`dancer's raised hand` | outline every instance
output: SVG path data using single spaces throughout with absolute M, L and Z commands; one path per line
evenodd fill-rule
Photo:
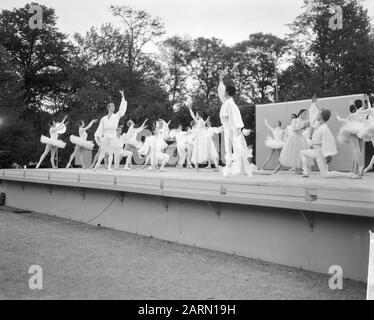
M 219 76 L 220 82 L 222 82 L 224 78 L 225 74 L 224 75 L 224 71 L 220 71 Z
M 124 98 L 125 97 L 124 94 L 124 90 L 121 90 L 119 91 L 122 97 Z
M 312 99 L 312 103 L 314 103 L 314 105 L 317 101 L 317 95 L 315 94 Z

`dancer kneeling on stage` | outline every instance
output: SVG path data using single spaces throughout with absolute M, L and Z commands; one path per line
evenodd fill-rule
M 45 150 L 40 159 L 36 167 L 36 169 L 38 169 L 49 152 L 51 153 L 50 161 L 53 169 L 56 169 L 57 167 L 55 163 L 55 158 L 58 148 L 65 148 L 66 144 L 66 143 L 61 140 L 58 139 L 58 135 L 64 133 L 66 130 L 66 126 L 65 122 L 67 118 L 67 116 L 65 116 L 61 123 L 56 123 L 58 122 L 53 121 L 52 125 L 50 125 L 49 134 L 50 132 L 50 138 L 46 137 L 42 135 L 40 140 L 42 144 L 46 144 Z
M 127 157 L 125 165 L 124 170 L 128 171 L 131 170 L 129 166 L 130 166 L 132 160 L 133 154 L 133 152 L 124 149 L 124 146 L 127 141 L 128 136 L 126 135 L 128 134 L 122 134 L 122 128 L 121 126 L 117 128 L 117 132 L 116 139 L 114 139 L 114 169 L 118 171 L 120 163 L 123 157 Z
M 95 170 L 99 167 L 106 154 L 108 154 L 108 171 L 112 171 L 111 167 L 113 160 L 114 155 L 114 151 L 115 139 L 117 139 L 117 135 L 116 131 L 120 120 L 125 114 L 127 110 L 127 102 L 124 96 L 124 92 L 120 91 L 122 98 L 120 106 L 118 112 L 114 114 L 115 106 L 112 102 L 107 105 L 108 115 L 102 118 L 100 122 L 99 126 L 95 134 L 96 140 L 98 140 L 100 144 L 100 153 L 97 162 L 95 166 Z
M 85 169 L 84 161 L 83 160 L 82 149 L 85 149 L 92 150 L 95 144 L 91 141 L 87 141 L 87 130 L 89 130 L 92 126 L 94 124 L 98 122 L 96 119 L 91 121 L 87 127 L 85 127 L 85 124 L 83 120 L 81 122 L 79 128 L 79 137 L 72 135 L 70 136 L 70 140 L 75 146 L 75 148 L 66 167 L 66 168 L 70 168 L 73 160 L 77 154 L 78 152 L 80 160 L 83 169 Z
M 349 173 L 345 173 L 333 171 L 329 171 L 328 165 L 331 161 L 333 156 L 337 155 L 338 152 L 336 144 L 335 139 L 329 128 L 327 123 L 331 116 L 331 111 L 327 109 L 321 109 L 321 110 L 318 116 L 319 125 L 314 131 L 312 137 L 312 149 L 304 150 L 300 152 L 303 168 L 303 177 L 308 179 L 309 175 L 310 166 L 309 165 L 311 160 L 316 160 L 319 169 L 321 173 L 323 178 L 335 178 L 339 177 L 352 178 L 360 178 L 353 174 Z

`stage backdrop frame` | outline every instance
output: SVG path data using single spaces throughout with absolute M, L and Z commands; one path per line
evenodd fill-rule
M 297 114 L 301 109 L 305 109 L 309 110 L 311 103 L 311 99 L 308 100 L 303 100 L 268 104 L 256 105 L 256 163 L 260 168 L 267 155 L 269 150 L 264 144 L 265 139 L 267 135 L 271 135 L 271 133 L 265 124 L 265 118 L 267 114 L 269 123 L 273 128 L 278 120 L 282 122 L 282 127 L 285 129 L 290 123 L 291 114 Z M 349 106 L 356 100 L 360 100 L 364 101 L 364 94 L 358 94 L 356 95 L 342 96 L 323 98 L 318 99 L 318 106 L 321 108 L 327 108 L 331 110 L 332 116 L 329 122 L 329 126 L 336 138 L 338 134 L 341 124 L 336 117 L 337 114 L 344 118 L 349 115 Z M 338 150 L 338 155 L 334 157 L 333 161 L 330 165 L 330 170 L 347 171 L 351 171 L 353 163 L 352 153 L 348 144 L 341 144 L 337 142 Z M 274 158 L 266 169 L 274 169 L 276 165 Z

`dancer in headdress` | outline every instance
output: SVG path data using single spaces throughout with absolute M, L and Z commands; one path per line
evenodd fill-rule
M 266 115 L 265 120 L 265 124 L 272 134 L 272 137 L 268 135 L 265 140 L 265 146 L 269 148 L 269 153 L 262 166 L 261 170 L 264 170 L 267 165 L 271 160 L 275 155 L 275 158 L 277 167 L 279 164 L 279 157 L 282 149 L 284 145 L 284 141 L 283 139 L 285 134 L 285 130 L 283 128 L 282 130 L 282 125 L 281 121 L 277 121 L 277 126 L 275 127 L 270 126 L 268 121 L 268 117 Z
M 300 156 L 300 152 L 303 150 L 309 149 L 308 143 L 303 133 L 310 125 L 308 118 L 308 111 L 305 109 L 301 109 L 298 115 L 298 118 L 293 120 L 291 125 L 293 133 L 288 137 L 280 154 L 279 162 L 280 163 L 273 173 L 277 173 L 282 167 L 295 168 L 295 172 L 301 174 L 302 169 L 302 165 Z
M 327 123 L 331 116 L 331 111 L 327 109 L 322 109 L 317 117 L 318 123 L 316 122 L 311 141 L 312 141 L 312 149 L 303 150 L 300 154 L 303 166 L 303 178 L 309 178 L 310 165 L 311 161 L 316 161 L 322 177 L 327 178 L 336 178 L 340 177 L 351 178 L 359 178 L 359 176 L 353 174 L 334 171 L 329 171 L 329 164 L 334 156 L 338 154 L 335 139 L 329 128 Z
M 46 137 L 47 136 L 42 135 L 40 140 L 42 144 L 46 145 L 45 149 L 36 167 L 38 169 L 49 152 L 51 153 L 50 161 L 53 169 L 56 169 L 57 167 L 55 163 L 55 159 L 56 153 L 59 148 L 64 149 L 66 145 L 66 143 L 58 139 L 58 136 L 66 131 L 66 126 L 65 122 L 67 118 L 66 115 L 60 123 L 53 121 L 49 128 L 50 138 Z
M 120 91 L 122 97 L 120 106 L 118 111 L 115 114 L 115 107 L 114 103 L 109 103 L 107 106 L 108 111 L 108 115 L 104 116 L 101 120 L 98 128 L 95 134 L 95 136 L 100 143 L 100 153 L 97 162 L 95 166 L 95 170 L 99 167 L 106 154 L 108 154 L 108 171 L 112 171 L 111 166 L 113 161 L 114 153 L 114 141 L 116 138 L 117 133 L 116 132 L 120 120 L 125 114 L 127 110 L 127 102 L 124 96 L 124 92 Z
M 209 136 L 208 131 L 206 127 L 206 124 L 209 118 L 205 121 L 201 118 L 198 112 L 195 114 L 192 110 L 192 108 L 189 104 L 188 108 L 191 116 L 196 124 L 196 130 L 197 128 L 196 134 L 193 139 L 194 142 L 193 145 L 192 157 L 191 162 L 196 166 L 211 161 L 215 164 L 216 168 L 215 170 L 218 170 L 218 154 L 212 140 Z
M 220 111 L 220 116 L 221 122 L 223 126 L 224 134 L 226 166 L 223 171 L 223 175 L 226 176 L 230 174 L 233 158 L 232 160 L 233 152 L 233 139 L 235 135 L 240 135 L 240 131 L 244 126 L 240 112 L 239 108 L 238 108 L 233 99 L 236 92 L 235 86 L 230 85 L 226 87 L 223 83 L 224 75 L 222 72 L 220 75 L 220 83 L 218 89 L 218 95 L 222 103 Z
M 127 157 L 126 162 L 124 168 L 124 170 L 128 171 L 131 170 L 130 165 L 132 160 L 133 154 L 133 152 L 128 150 L 124 149 L 125 143 L 127 143 L 129 137 L 128 137 L 127 133 L 122 134 L 122 126 L 119 126 L 116 131 L 116 137 L 114 140 L 114 169 L 118 171 L 122 158 Z
M 82 153 L 82 149 L 85 149 L 92 150 L 95 144 L 91 141 L 87 141 L 88 133 L 87 135 L 87 130 L 89 130 L 92 126 L 94 124 L 98 122 L 96 119 L 91 121 L 87 127 L 85 127 L 85 123 L 82 119 L 79 128 L 79 137 L 72 135 L 71 134 L 70 139 L 71 143 L 75 145 L 74 151 L 73 152 L 70 157 L 70 159 L 66 167 L 66 168 L 70 168 L 73 160 L 77 154 L 78 152 L 80 160 L 83 169 L 86 169 L 84 162 Z

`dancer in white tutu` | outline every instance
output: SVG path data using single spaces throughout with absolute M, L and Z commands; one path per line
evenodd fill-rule
M 131 120 L 127 121 L 128 130 L 126 134 L 126 143 L 125 150 L 133 153 L 142 146 L 142 142 L 138 140 L 137 139 L 138 134 L 142 132 L 145 128 L 147 128 L 146 124 L 148 120 L 147 118 L 139 128 L 135 128 L 135 123 Z
M 71 134 L 70 139 L 71 143 L 75 145 L 75 148 L 66 167 L 66 168 L 70 168 L 73 160 L 78 153 L 79 155 L 80 161 L 83 169 L 86 169 L 83 159 L 83 156 L 81 150 L 84 149 L 92 150 L 95 144 L 91 141 L 87 141 L 88 133 L 87 135 L 87 130 L 89 130 L 92 126 L 94 124 L 98 122 L 99 121 L 95 119 L 90 122 L 88 126 L 85 127 L 85 124 L 83 120 L 81 122 L 79 128 L 79 137 L 72 135 Z
M 128 171 L 131 170 L 130 165 L 132 160 L 133 154 L 134 153 L 125 149 L 124 150 L 125 143 L 127 143 L 128 136 L 126 133 L 122 135 L 122 126 L 119 126 L 116 131 L 117 134 L 115 139 L 114 140 L 114 170 L 118 170 L 122 159 L 125 157 L 127 158 L 125 163 L 124 170 Z
M 346 144 L 350 144 L 352 150 L 354 161 L 354 167 L 353 172 L 358 175 L 362 176 L 364 172 L 363 149 L 364 151 L 363 141 L 357 136 L 364 128 L 367 115 L 363 113 L 358 111 L 354 104 L 350 106 L 350 115 L 346 118 L 341 118 L 338 114 L 337 117 L 338 121 L 342 122 L 343 124 L 340 130 L 337 138 L 339 143 Z
M 53 121 L 52 125 L 50 125 L 49 134 L 50 132 L 50 138 L 46 137 L 42 135 L 40 140 L 42 144 L 46 144 L 45 150 L 40 159 L 36 167 L 36 169 L 38 169 L 49 152 L 51 153 L 50 161 L 53 169 L 56 169 L 57 167 L 55 163 L 55 159 L 56 153 L 58 149 L 59 148 L 63 149 L 66 145 L 66 143 L 61 140 L 57 139 L 59 134 L 63 134 L 66 130 L 66 124 L 65 122 L 67 118 L 67 116 L 65 116 L 61 123 L 56 123 L 58 122 Z
M 182 125 L 179 125 L 178 128 L 170 131 L 170 138 L 175 139 L 177 147 L 177 151 L 179 159 L 178 163 L 176 167 L 178 169 L 182 169 L 187 159 L 188 151 L 188 132 L 183 131 L 182 129 Z
M 295 172 L 301 174 L 302 168 L 301 170 L 302 165 L 300 156 L 300 152 L 303 150 L 309 149 L 308 143 L 303 133 L 310 125 L 308 117 L 308 111 L 304 109 L 301 109 L 298 115 L 298 118 L 293 120 L 291 125 L 292 127 L 292 133 L 287 139 L 281 152 L 279 160 L 280 163 L 273 173 L 276 173 L 283 168 L 281 167 L 295 168 Z
M 327 109 L 322 109 L 319 113 L 316 119 L 318 119 L 318 127 L 314 128 L 312 139 L 312 149 L 304 150 L 300 152 L 303 166 L 303 178 L 309 178 L 310 165 L 311 161 L 316 161 L 321 174 L 323 178 L 337 178 L 341 177 L 350 178 L 359 178 L 359 176 L 353 174 L 334 171 L 329 171 L 329 164 L 334 156 L 338 154 L 335 139 L 327 124 L 331 116 L 331 111 Z
M 269 148 L 269 153 L 262 166 L 261 170 L 264 170 L 267 165 L 275 155 L 276 165 L 277 167 L 279 164 L 279 159 L 281 151 L 284 145 L 284 141 L 283 139 L 285 134 L 285 130 L 283 128 L 282 130 L 282 125 L 281 121 L 277 121 L 277 126 L 273 128 L 273 127 L 269 125 L 268 119 L 267 115 L 265 119 L 265 124 L 272 134 L 272 136 L 267 136 L 265 140 L 265 146 Z
M 107 105 L 108 115 L 102 118 L 100 122 L 99 126 L 95 134 L 96 139 L 100 142 L 100 153 L 97 162 L 95 166 L 95 170 L 99 167 L 106 154 L 108 154 L 108 171 L 112 171 L 111 166 L 113 161 L 114 155 L 114 141 L 116 138 L 117 133 L 116 132 L 120 120 L 125 114 L 127 110 L 127 102 L 124 96 L 124 92 L 120 91 L 122 97 L 120 106 L 118 111 L 115 114 L 115 106 L 112 102 Z
M 165 149 L 166 149 L 168 145 L 165 141 L 165 139 L 169 133 L 168 127 L 167 123 L 161 120 L 157 122 L 154 126 L 154 135 L 147 137 L 143 145 L 139 150 L 139 155 L 146 155 L 146 160 L 144 165 L 148 165 L 147 164 L 150 159 L 151 165 L 148 169 L 148 171 L 152 171 L 156 169 L 157 164 L 161 163 L 160 172 L 165 172 L 166 171 L 165 167 L 170 159 L 169 155 L 165 153 Z M 164 126 L 166 124 L 167 127 L 163 127 L 159 122 L 163 122 Z
M 191 116 L 196 124 L 196 133 L 193 139 L 193 146 L 192 157 L 191 161 L 197 168 L 199 164 L 202 164 L 211 161 L 215 164 L 216 170 L 218 170 L 218 154 L 211 138 L 206 127 L 206 122 L 209 121 L 209 118 L 205 121 L 201 118 L 198 112 L 195 114 L 192 110 L 191 106 L 188 106 L 189 111 Z

